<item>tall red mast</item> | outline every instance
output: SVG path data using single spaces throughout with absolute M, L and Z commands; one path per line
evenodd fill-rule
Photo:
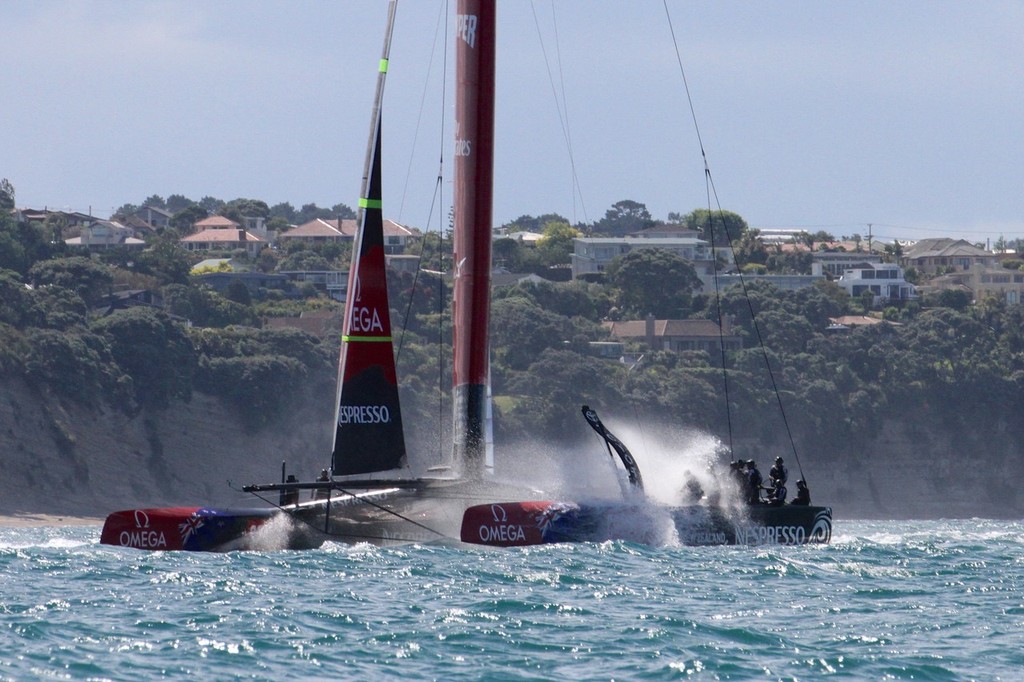
M 454 261 L 455 277 L 454 300 L 454 458 L 468 477 L 482 476 L 485 442 L 484 434 L 486 390 L 489 360 L 488 332 L 491 266 L 495 65 L 495 0 L 459 0 L 457 5 L 454 222 Z

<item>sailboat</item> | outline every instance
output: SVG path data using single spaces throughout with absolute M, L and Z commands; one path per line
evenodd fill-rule
M 329 472 L 316 481 L 302 482 L 282 472 L 281 482 L 245 486 L 243 490 L 273 503 L 269 507 L 247 508 L 184 507 L 128 509 L 108 515 L 101 536 L 101 543 L 144 549 L 214 551 L 264 547 L 260 536 L 273 526 L 275 541 L 285 548 L 312 548 L 328 540 L 382 544 L 456 540 L 466 507 L 501 494 L 523 496 L 524 488 L 487 480 L 489 347 L 487 340 L 491 263 L 491 181 L 493 162 L 493 36 L 494 2 L 459 3 L 457 69 L 459 84 L 456 106 L 454 329 L 454 468 L 436 468 L 414 477 L 407 458 L 392 341 L 385 268 L 381 182 L 381 108 L 395 8 L 392 1 L 378 80 L 361 196 L 359 226 L 349 276 L 340 356 L 334 444 Z
M 350 271 L 340 358 L 334 445 L 330 469 L 316 481 L 300 482 L 282 470 L 281 482 L 246 486 L 242 489 L 273 504 L 256 508 L 183 507 L 128 509 L 108 515 L 101 536 L 101 543 L 141 549 L 215 551 L 260 548 L 269 534 L 280 548 L 315 548 L 327 540 L 370 543 L 451 542 L 508 547 L 561 542 L 618 539 L 644 540 L 646 534 L 623 534 L 619 521 L 627 518 L 632 529 L 649 523 L 652 515 L 676 525 L 683 544 L 740 544 L 828 542 L 831 534 L 831 510 L 826 507 L 754 507 L 737 517 L 713 506 L 656 507 L 644 498 L 642 476 L 628 448 L 603 425 L 595 411 L 583 406 L 583 416 L 620 460 L 632 487 L 622 501 L 594 503 L 549 499 L 520 485 L 497 482 L 488 472 L 489 325 L 494 118 L 495 0 L 458 0 L 456 21 L 456 119 L 454 215 L 453 389 L 454 409 L 453 466 L 413 476 L 407 460 L 389 317 L 384 260 L 381 193 L 381 105 L 394 11 L 391 3 L 360 202 L 360 226 Z

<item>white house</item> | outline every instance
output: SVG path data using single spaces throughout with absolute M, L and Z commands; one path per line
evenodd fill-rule
M 877 305 L 887 302 L 897 302 L 913 300 L 918 297 L 915 286 L 904 279 L 903 269 L 893 264 L 880 263 L 878 264 L 867 264 L 863 267 L 846 270 L 836 283 L 844 289 L 851 297 L 858 298 L 867 291 L 871 291 L 874 295 L 873 305 Z
M 603 273 L 612 260 L 638 249 L 658 248 L 668 251 L 693 264 L 699 274 L 712 272 L 714 263 L 710 246 L 707 242 L 691 235 L 681 237 L 609 237 L 577 238 L 573 239 L 574 249 L 571 265 L 573 279 L 578 278 L 584 275 Z

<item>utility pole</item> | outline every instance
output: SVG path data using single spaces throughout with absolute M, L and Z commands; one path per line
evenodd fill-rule
M 868 252 L 872 254 L 872 224 L 868 222 Z

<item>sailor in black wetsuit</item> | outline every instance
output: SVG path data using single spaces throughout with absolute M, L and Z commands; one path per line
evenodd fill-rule
M 783 463 L 783 457 L 777 457 L 769 472 L 769 479 L 772 487 L 780 486 L 785 486 L 788 480 L 788 472 Z
M 748 504 L 758 504 L 761 502 L 760 493 L 762 486 L 763 478 L 756 466 L 754 460 L 747 460 L 746 465 L 747 470 L 746 472 L 747 500 Z
M 773 465 L 769 471 L 769 480 L 770 486 L 768 496 L 769 503 L 773 505 L 781 505 L 785 503 L 786 499 L 787 490 L 785 486 L 788 478 L 788 472 L 784 465 L 782 457 L 777 457 Z
M 804 480 L 797 480 L 797 493 L 795 498 L 791 502 L 792 505 L 798 505 L 805 506 L 810 505 L 810 497 L 809 490 Z

